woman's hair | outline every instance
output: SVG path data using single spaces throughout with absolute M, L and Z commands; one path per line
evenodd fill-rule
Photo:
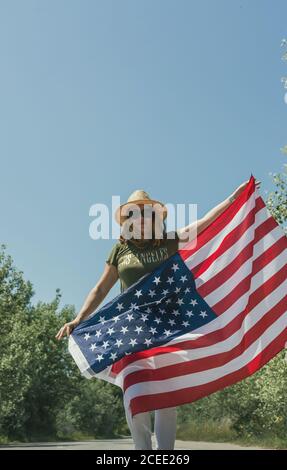
M 130 241 L 137 247 L 142 247 L 146 246 L 147 242 L 151 242 L 153 247 L 157 247 L 161 246 L 164 241 L 167 237 L 166 226 L 166 221 L 164 220 L 162 221 L 160 217 L 155 217 L 155 213 L 153 211 L 152 216 L 152 238 L 144 240 L 131 237 L 125 238 L 124 234 L 126 230 L 126 223 L 128 219 L 123 222 L 122 228 L 122 232 L 119 238 L 120 243 L 124 244 Z M 156 222 L 158 225 L 160 235 L 162 229 L 162 238 L 156 238 Z M 132 222 L 129 226 L 128 230 L 131 231 L 133 230 L 133 226 Z

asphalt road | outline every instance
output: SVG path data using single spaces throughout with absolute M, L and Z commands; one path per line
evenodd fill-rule
M 27 449 L 40 450 L 128 450 L 133 449 L 133 442 L 131 438 L 124 438 L 122 439 L 107 439 L 86 441 L 64 442 L 55 442 L 57 443 L 49 442 L 44 442 L 24 444 L 4 445 L 0 446 L 0 450 L 23 450 Z M 188 441 L 176 440 L 175 450 L 247 450 L 260 449 L 256 447 L 242 447 L 234 444 L 224 443 L 216 443 L 192 441 Z M 153 449 L 156 448 L 155 440 L 153 436 Z

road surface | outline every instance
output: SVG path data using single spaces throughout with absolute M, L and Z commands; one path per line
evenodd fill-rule
M 131 438 L 123 438 L 121 439 L 103 439 L 87 441 L 63 442 L 41 442 L 37 443 L 1 445 L 0 450 L 57 450 L 128 450 L 133 449 L 133 442 Z M 238 445 L 227 443 L 217 443 L 194 441 L 188 441 L 176 440 L 175 449 L 178 450 L 244 450 L 250 450 L 261 449 L 257 447 L 242 447 Z M 154 436 L 152 440 L 154 450 L 156 447 Z

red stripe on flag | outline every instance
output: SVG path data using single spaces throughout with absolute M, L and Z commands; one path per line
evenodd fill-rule
M 212 263 L 230 248 L 238 241 L 249 228 L 253 226 L 255 219 L 256 208 L 253 208 L 247 215 L 243 221 L 239 224 L 231 231 L 226 235 L 216 250 L 202 262 L 197 265 L 192 267 L 192 273 L 195 278 L 199 277 L 209 268 Z
M 195 248 L 193 245 L 195 241 L 187 242 L 182 249 L 178 250 L 179 253 L 183 260 L 185 260 L 198 250 L 213 238 L 221 231 L 227 226 L 230 221 L 236 214 L 240 209 L 246 202 L 251 197 L 255 190 L 255 180 L 253 176 L 252 176 L 247 186 L 243 192 L 237 197 L 233 203 L 229 206 L 209 225 L 201 232 L 197 235 L 197 242 Z
M 139 360 L 144 359 L 158 355 L 182 350 L 199 348 L 212 345 L 224 340 L 236 332 L 241 327 L 244 320 L 248 313 L 283 282 L 286 280 L 286 267 L 283 267 L 263 284 L 256 289 L 250 296 L 248 304 L 245 309 L 230 322 L 222 328 L 204 335 L 194 340 L 188 340 L 179 342 L 173 345 L 151 348 L 145 351 L 140 351 L 124 357 L 115 363 L 113 365 L 112 371 L 117 374 L 121 372 L 128 365 Z
M 255 244 L 274 228 L 269 226 L 273 224 L 264 224 L 265 231 L 255 232 L 255 236 L 253 240 L 247 245 L 244 248 L 228 265 L 219 272 L 205 282 L 196 289 L 203 298 L 209 294 L 229 279 L 253 254 L 253 249 Z M 280 239 L 275 242 L 275 243 L 264 252 L 270 256 L 270 260 L 274 258 L 286 248 L 287 248 L 287 239 L 284 234 Z M 261 264 L 258 262 L 258 266 Z
M 133 372 L 125 377 L 123 390 L 126 391 L 127 388 L 133 385 L 141 382 L 165 380 L 170 378 L 177 377 L 212 369 L 225 365 L 240 355 L 265 332 L 268 328 L 270 326 L 286 312 L 287 295 L 271 309 L 251 328 L 243 336 L 239 344 L 238 344 L 231 349 L 220 353 L 205 357 L 161 367 L 157 369 L 145 369 Z
M 263 366 L 284 348 L 285 343 L 287 339 L 287 330 L 285 329 L 260 353 L 255 357 L 246 365 L 234 372 L 211 382 L 194 387 L 190 387 L 175 391 L 171 391 L 162 393 L 140 396 L 133 398 L 130 402 L 130 407 L 132 416 L 139 413 L 152 410 L 181 405 L 193 402 L 208 395 L 233 384 L 251 375 Z
M 261 269 L 272 261 L 271 256 L 275 257 L 276 251 L 271 250 L 268 257 L 264 257 L 264 253 L 253 262 L 252 268 L 252 272 L 241 281 L 237 285 L 233 290 L 222 299 L 214 305 L 211 306 L 213 310 L 217 315 L 221 315 L 223 313 L 229 308 L 243 295 L 249 290 L 252 278 L 259 271 L 259 267 Z M 283 277 L 283 280 L 285 280 L 287 276 L 287 263 L 276 273 L 282 273 Z M 272 280 L 275 275 L 273 275 L 267 282 L 272 284 Z M 272 291 L 274 288 L 272 286 Z

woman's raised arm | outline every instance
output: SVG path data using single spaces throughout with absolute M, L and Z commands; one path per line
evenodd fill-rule
M 208 226 L 234 201 L 245 188 L 249 182 L 249 180 L 240 185 L 232 194 L 223 201 L 208 212 L 200 219 L 199 219 L 187 226 L 177 230 L 179 237 L 181 242 L 185 242 L 190 241 Z M 256 180 L 255 185 L 259 188 L 261 183 L 260 181 Z

